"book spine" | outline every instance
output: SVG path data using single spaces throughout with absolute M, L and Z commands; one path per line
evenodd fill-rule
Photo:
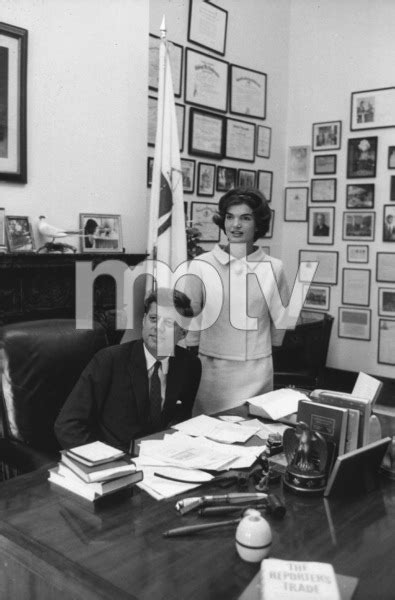
M 348 409 L 347 430 L 345 449 L 346 453 L 356 449 L 358 446 L 358 436 L 359 418 L 360 414 L 358 410 L 354 409 Z
M 314 398 L 316 402 L 333 406 L 337 406 L 349 409 L 350 408 L 358 410 L 360 414 L 358 433 L 358 447 L 362 446 L 368 443 L 369 435 L 369 418 L 371 410 L 371 405 L 364 402 L 349 398 L 342 397 L 341 394 L 332 397 L 330 393 L 322 393 L 318 394 Z

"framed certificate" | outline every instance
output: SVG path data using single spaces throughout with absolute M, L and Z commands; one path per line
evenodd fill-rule
M 324 283 L 336 285 L 338 277 L 338 251 L 325 251 L 303 250 L 299 250 L 299 263 L 307 263 L 307 267 L 311 262 L 318 262 L 318 267 L 313 280 L 314 283 Z M 304 277 L 303 276 L 299 278 L 303 281 Z
M 265 158 L 270 158 L 271 144 L 271 128 L 262 125 L 258 125 L 256 133 L 256 155 Z
M 319 178 L 311 180 L 311 202 L 336 202 L 336 178 Z
M 343 275 L 342 298 L 342 304 L 347 304 L 365 306 L 369 306 L 370 302 L 370 288 L 371 272 L 369 269 L 365 269 L 343 268 Z
M 379 319 L 379 327 L 378 350 L 378 363 L 383 364 L 395 365 L 395 319 Z
M 184 98 L 186 103 L 216 110 L 222 112 L 226 112 L 227 108 L 228 68 L 228 63 L 220 59 L 187 48 L 186 53 L 185 78 L 185 93 Z
M 381 282 L 395 283 L 395 252 L 378 252 L 376 256 L 376 281 Z
M 265 73 L 246 68 L 232 64 L 230 67 L 230 112 L 236 114 L 261 119 L 266 119 L 266 98 L 267 76 Z
M 348 338 L 352 339 L 370 341 L 371 337 L 371 310 L 367 309 L 347 308 L 339 307 L 338 312 L 338 337 L 343 338 Z
M 181 96 L 182 81 L 183 53 L 183 46 L 170 41 L 168 41 L 168 47 L 171 69 L 174 93 L 174 96 L 179 97 Z M 159 54 L 160 38 L 152 34 L 149 34 L 149 89 L 154 90 L 158 90 L 159 70 Z
M 189 154 L 196 155 L 206 156 L 219 159 L 223 158 L 223 145 L 225 125 L 225 117 L 212 113 L 193 108 L 190 109 L 189 130 Z
M 188 41 L 189 41 L 219 54 L 225 55 L 228 11 L 209 2 L 202 0 L 190 0 L 188 32 Z
M 272 198 L 273 175 L 273 171 L 258 170 L 257 186 L 268 202 L 271 202 Z
M 217 210 L 217 203 L 193 202 L 191 204 L 191 219 L 194 227 L 195 227 L 200 231 L 201 235 L 200 242 L 217 242 L 220 238 L 220 229 L 213 221 L 213 217 Z
M 285 203 L 284 220 L 294 222 L 307 222 L 307 207 L 309 188 L 307 187 L 289 187 L 285 189 Z
M 255 124 L 249 122 L 227 118 L 226 121 L 226 132 L 225 155 L 226 158 L 249 162 L 254 162 L 255 156 Z

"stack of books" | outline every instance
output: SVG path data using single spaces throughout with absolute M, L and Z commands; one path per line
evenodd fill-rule
M 49 470 L 49 481 L 92 502 L 110 494 L 129 488 L 143 479 L 143 472 L 137 469 L 132 459 L 126 453 L 99 441 L 97 441 L 61 452 L 61 459 L 57 466 Z

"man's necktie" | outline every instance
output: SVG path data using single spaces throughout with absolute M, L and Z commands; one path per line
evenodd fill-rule
M 158 371 L 161 366 L 161 362 L 156 360 L 151 378 L 150 387 L 150 412 L 152 428 L 156 431 L 161 430 L 161 407 L 162 403 L 161 390 L 161 384 Z

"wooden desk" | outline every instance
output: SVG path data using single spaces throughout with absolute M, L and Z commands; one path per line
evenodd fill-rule
M 73 598 L 87 600 L 102 598 L 110 600 L 137 599 L 162 600 L 236 600 L 258 570 L 258 565 L 243 562 L 236 553 L 234 542 L 235 527 L 207 532 L 185 538 L 162 538 L 162 532 L 170 528 L 202 520 L 195 514 L 180 517 L 174 510 L 175 499 L 159 503 L 137 488 L 132 498 L 94 512 L 92 507 L 49 486 L 45 469 L 0 484 L 0 597 L 10 599 L 63 600 Z M 285 494 L 287 513 L 283 521 L 272 521 L 273 541 L 272 557 L 331 562 L 338 573 L 360 577 L 354 600 L 391 600 L 394 596 L 393 554 L 395 546 L 395 482 L 383 480 L 381 489 L 352 502 L 342 502 Z M 200 491 L 188 495 L 200 495 Z

